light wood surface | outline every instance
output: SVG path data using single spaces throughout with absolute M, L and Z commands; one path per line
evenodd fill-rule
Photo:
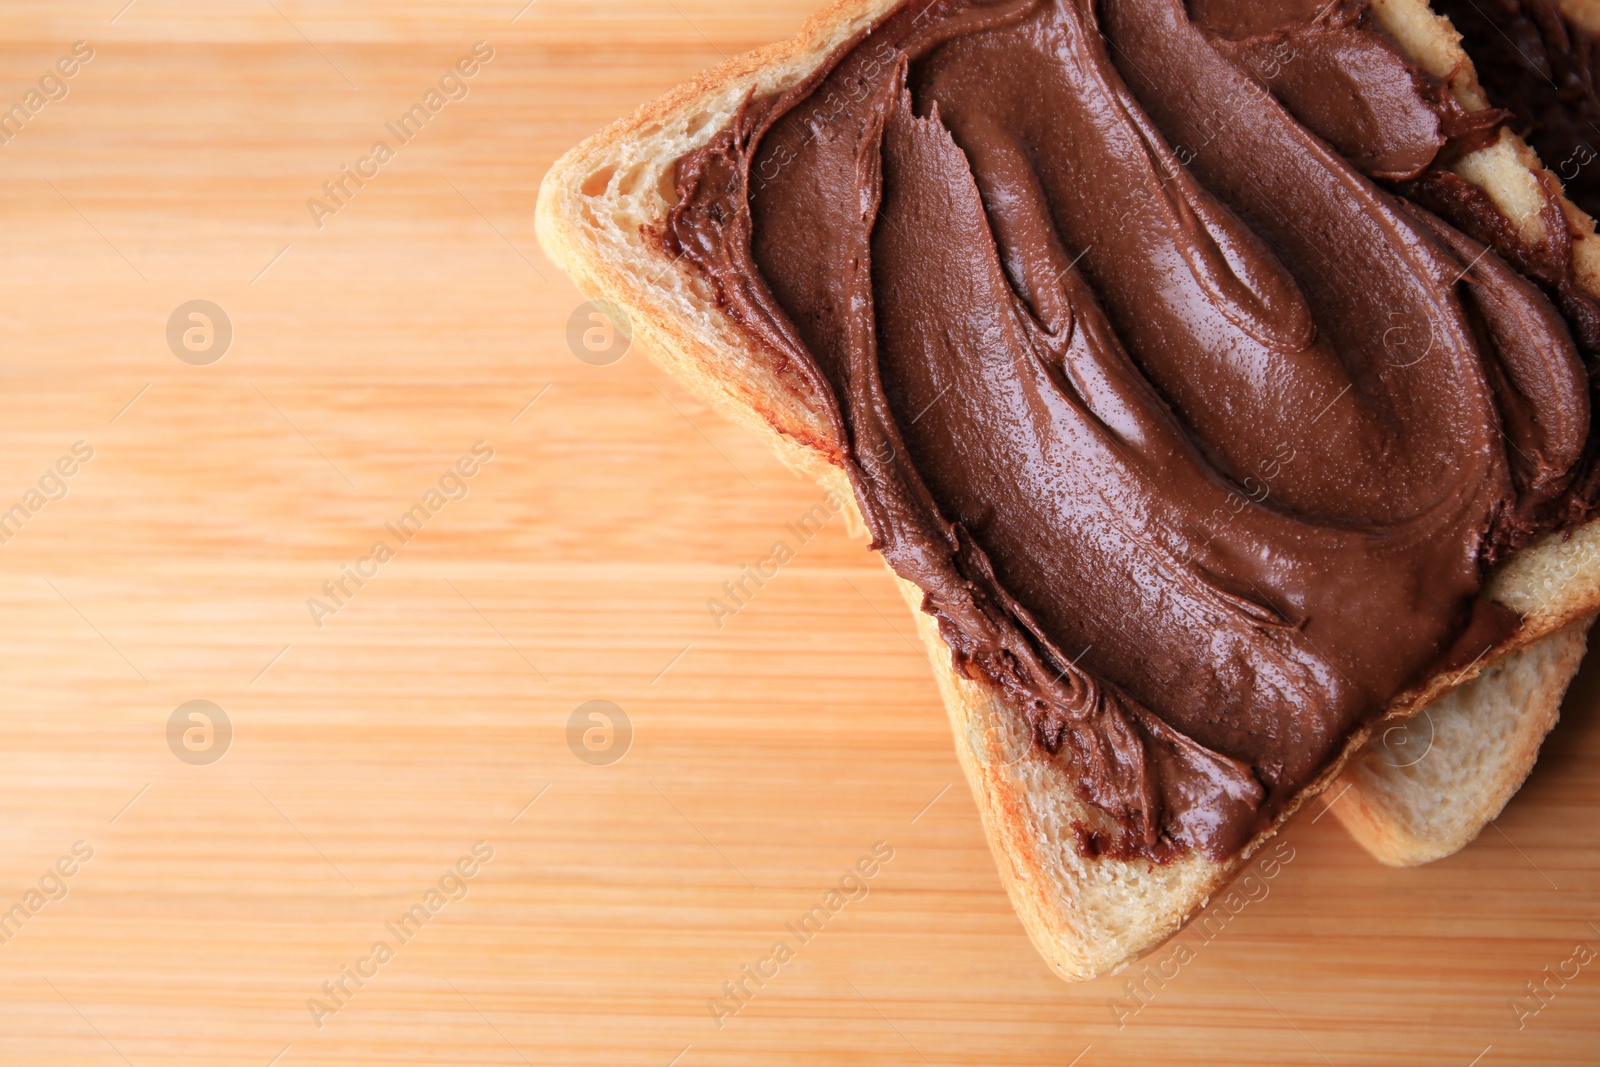
M 1587 965 L 1519 1029 L 1513 1002 L 1584 943 L 1600 947 L 1600 670 L 1582 676 L 1534 780 L 1465 854 L 1419 872 L 1378 868 L 1313 809 L 1285 835 L 1292 858 L 1167 977 L 1065 986 L 1038 961 L 1002 894 L 914 631 L 878 561 L 835 520 L 719 630 L 706 606 L 821 496 L 631 353 L 611 367 L 581 363 L 565 339 L 579 297 L 535 247 L 532 198 L 547 164 L 583 135 L 707 65 L 795 30 L 811 0 L 641 0 L 615 3 L 248 0 L 9 0 L 0 10 L 0 108 L 17 101 L 80 39 L 96 54 L 0 153 L 0 511 L 81 440 L 95 455 L 1 550 L 0 910 L 20 902 L 79 841 L 94 854 L 0 949 L 0 1064 L 287 1067 L 333 1064 L 786 1065 L 1439 1064 L 1593 1063 L 1600 1045 L 1600 960 Z M 495 58 L 320 231 L 306 205 L 479 40 Z M 306 606 L 480 440 L 495 458 L 319 630 Z M 168 351 L 167 318 L 192 298 L 225 308 L 235 339 L 219 363 L 193 367 Z M 635 733 L 625 759 L 590 766 L 569 747 L 569 716 L 591 699 L 623 707 Z M 168 747 L 168 718 L 191 699 L 223 707 L 235 734 L 219 763 L 187 764 Z M 405 945 L 387 930 L 481 840 L 494 858 Z M 894 856 L 805 944 L 787 929 L 881 841 Z M 720 1029 L 707 1005 L 781 939 L 796 952 Z M 385 939 L 395 956 L 319 1027 L 307 1003 Z

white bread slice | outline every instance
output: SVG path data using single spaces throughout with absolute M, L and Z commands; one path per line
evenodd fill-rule
M 541 245 L 586 294 L 615 304 L 661 367 L 710 405 L 767 440 L 784 461 L 837 491 L 856 530 L 864 527 L 819 401 L 719 309 L 710 286 L 684 265 L 669 260 L 648 234 L 661 228 L 672 205 L 674 162 L 707 142 L 729 122 L 749 93 L 771 93 L 796 84 L 850 37 L 895 5 L 895 0 L 841 0 L 808 22 L 797 38 L 734 59 L 686 83 L 588 140 L 557 161 L 540 187 L 537 220 Z M 1276 825 L 1224 863 L 1194 852 L 1167 863 L 1081 856 L 1072 827 L 1091 813 L 1064 768 L 1033 745 L 1023 717 L 997 689 L 957 674 L 934 621 L 919 610 L 921 591 L 900 582 L 911 603 L 951 719 L 959 753 L 1007 890 L 1035 945 L 1055 970 L 1067 979 L 1087 979 L 1118 969 L 1172 935 L 1276 832 Z M 1401 720 L 1504 657 L 1600 608 L 1600 526 L 1591 525 L 1568 538 L 1552 537 L 1506 565 L 1496 587 L 1528 616 L 1518 636 L 1458 675 L 1437 677 L 1395 699 L 1387 716 Z M 1367 732 L 1352 738 L 1341 756 L 1283 813 L 1278 825 L 1329 784 L 1367 740 Z
M 1471 683 L 1441 697 L 1411 720 L 1389 727 L 1345 773 L 1329 794 L 1336 819 L 1375 857 L 1389 866 L 1410 867 L 1444 858 L 1469 844 L 1502 810 L 1532 770 L 1540 744 L 1557 722 L 1561 700 L 1583 657 L 1591 620 L 1582 620 L 1491 667 Z
M 1388 730 L 1373 739 L 1329 794 L 1341 797 L 1333 813 L 1359 843 L 1384 864 L 1411 867 L 1446 857 L 1469 844 L 1498 814 L 1531 772 L 1542 742 L 1557 720 L 1560 703 L 1581 662 L 1588 621 L 1553 635 L 1514 655 L 1430 708 L 1431 718 L 1398 735 Z M 1531 147 L 1507 132 L 1498 143 L 1463 157 L 1452 167 L 1458 175 L 1490 193 L 1508 217 L 1519 220 L 1518 236 L 1527 247 L 1544 241 L 1546 193 L 1534 176 L 1543 173 L 1559 188 L 1559 177 L 1545 168 Z M 1470 110 L 1488 106 L 1473 65 L 1460 49 L 1458 33 L 1445 21 L 1412 0 L 1375 0 L 1375 14 L 1390 32 L 1407 44 L 1419 66 L 1450 82 L 1457 98 Z M 1559 205 L 1577 237 L 1572 250 L 1580 288 L 1600 296 L 1600 247 L 1591 218 L 1565 199 Z M 1566 0 L 1562 9 L 1581 25 L 1600 20 L 1600 0 Z M 1418 757 L 1414 748 L 1432 726 L 1427 756 Z M 1412 745 L 1410 752 L 1397 752 L 1397 743 Z

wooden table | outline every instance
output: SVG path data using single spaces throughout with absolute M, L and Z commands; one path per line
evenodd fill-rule
M 1600 947 L 1600 670 L 1585 674 L 1531 784 L 1480 842 L 1454 859 L 1414 873 L 1380 869 L 1313 810 L 1286 834 L 1294 858 L 1173 977 L 1064 985 L 1035 956 L 1001 892 L 927 667 L 885 571 L 836 519 L 719 629 L 706 604 L 822 496 L 631 352 L 607 367 L 576 359 L 566 336 L 579 296 L 536 248 L 531 215 L 537 183 L 554 156 L 610 119 L 719 59 L 794 31 L 812 0 L 447 3 L 443 0 L 9 1 L 0 15 L 0 107 L 20 101 L 82 39 L 94 50 L 0 150 L 1 511 L 23 504 L 0 555 L 5 743 L 0 748 L 0 909 L 22 904 L 0 949 L 0 1064 L 246 1067 L 375 1064 L 745 1065 L 1482 1064 L 1597 1062 L 1600 961 L 1587 966 L 1519 1029 L 1513 1001 L 1584 942 Z M 386 130 L 482 40 L 494 54 L 406 144 Z M 787 929 L 875 847 L 894 855 L 804 944 Z M 714 1015 L 708 1005 L 785 939 L 795 951 L 775 976 Z M 233 331 L 225 354 L 185 312 L 169 346 L 169 318 L 193 299 L 219 306 Z M 610 749 L 600 720 L 573 717 L 590 700 L 615 704 Z M 361 165 L 370 177 L 331 202 L 322 186 Z M 428 521 L 407 541 L 388 528 L 420 502 Z M 220 707 L 208 739 L 189 701 Z M 450 471 L 479 441 L 494 457 Z

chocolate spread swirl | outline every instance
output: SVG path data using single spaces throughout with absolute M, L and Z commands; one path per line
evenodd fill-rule
M 1164 859 L 1196 848 L 1226 858 L 1266 827 L 1398 693 L 1448 663 L 1465 664 L 1520 625 L 1514 614 L 1479 597 L 1485 566 L 1588 508 L 1574 493 L 1589 465 L 1590 401 L 1586 368 L 1567 322 L 1544 292 L 1492 250 L 1397 191 L 1497 132 L 1505 112 L 1465 114 L 1441 84 L 1407 63 L 1359 3 L 1288 0 L 914 0 L 895 7 L 786 93 L 750 100 L 729 127 L 676 165 L 678 200 L 661 240 L 711 281 L 723 307 L 759 343 L 801 371 L 831 420 L 877 550 L 922 592 L 960 671 L 1003 689 L 1093 805 L 1078 837 L 1085 851 Z
M 1600 41 L 1566 17 L 1555 0 L 1435 0 L 1434 8 L 1448 16 L 1460 32 L 1485 92 L 1516 115 L 1515 128 L 1530 140 L 1546 167 L 1559 176 L 1570 198 L 1592 216 L 1600 213 L 1600 58 Z

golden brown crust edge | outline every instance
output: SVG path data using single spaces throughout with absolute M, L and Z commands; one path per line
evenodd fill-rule
M 587 295 L 611 300 L 630 317 L 635 334 L 663 369 L 716 410 L 763 436 L 786 463 L 837 490 L 857 531 L 862 527 L 850 485 L 838 462 L 840 447 L 796 378 L 748 340 L 717 306 L 704 282 L 660 254 L 639 230 L 665 220 L 671 163 L 721 130 L 750 90 L 769 91 L 791 84 L 896 0 L 842 0 L 808 22 L 797 38 L 731 60 L 647 105 L 572 150 L 554 165 L 540 189 L 537 218 L 540 243 Z M 1218 863 L 1196 853 L 1159 866 L 1142 860 L 1084 859 L 1074 846 L 1073 823 L 1089 813 L 1063 769 L 1026 742 L 1020 718 L 995 689 L 957 674 L 933 619 L 920 611 L 921 592 L 897 579 L 914 611 L 957 738 L 957 749 L 1009 895 L 1034 944 L 1063 978 L 1086 979 L 1117 969 L 1174 934 L 1294 812 L 1293 808 L 1229 862 Z M 1523 647 L 1600 608 L 1600 528 L 1592 523 L 1569 538 L 1553 538 L 1521 554 L 1494 578 L 1494 592 L 1529 617 L 1516 639 L 1458 675 L 1439 677 L 1397 699 L 1386 718 L 1405 717 Z M 1368 739 L 1364 731 L 1298 800 L 1295 809 L 1325 788 Z

